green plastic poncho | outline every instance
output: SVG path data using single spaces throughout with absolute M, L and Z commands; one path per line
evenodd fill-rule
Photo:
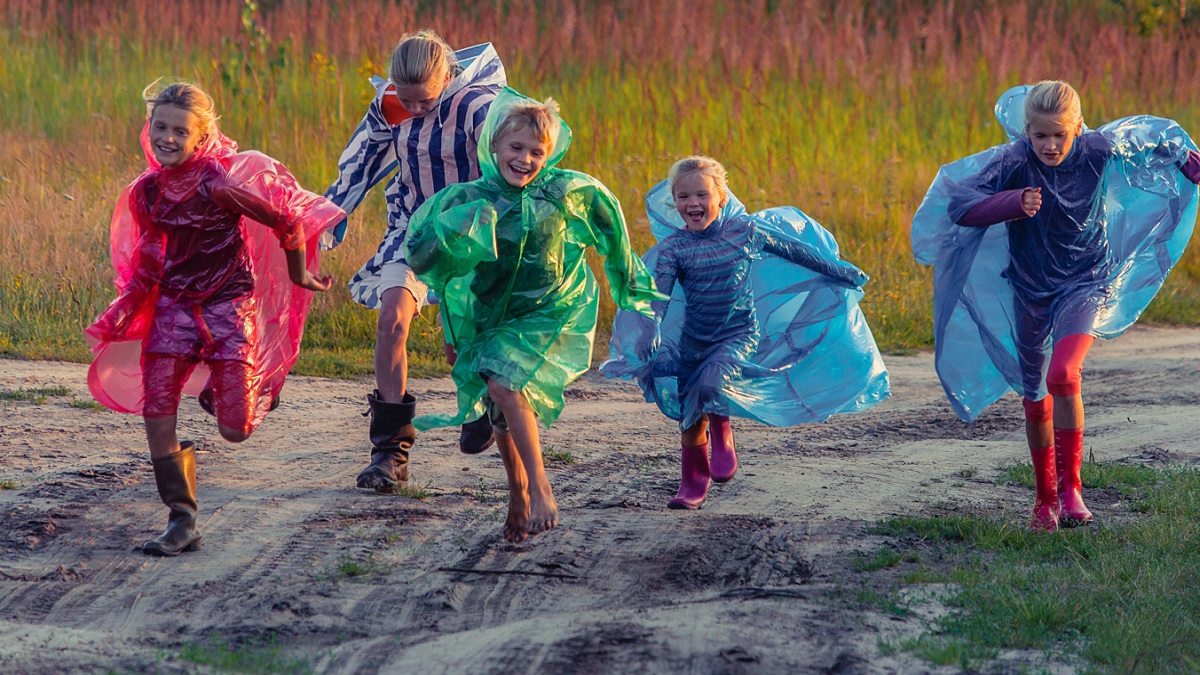
M 653 317 L 650 301 L 668 299 L 655 291 L 652 277 L 630 248 L 624 217 L 616 197 L 596 179 L 579 172 L 555 168 L 568 149 L 572 132 L 561 119 L 558 140 L 544 168 L 525 189 L 514 188 L 502 178 L 492 147 L 495 130 L 514 104 L 531 100 L 506 87 L 495 99 L 486 119 L 478 149 L 482 178 L 448 186 L 426 201 L 411 217 L 403 254 L 416 273 L 441 298 L 440 313 L 447 340 L 458 353 L 451 373 L 458 390 L 458 412 L 454 415 L 425 415 L 413 420 L 418 429 L 458 425 L 484 414 L 488 378 L 524 396 L 542 423 L 549 427 L 564 409 L 564 389 L 589 369 L 598 312 L 598 284 L 584 257 L 589 247 L 605 258 L 604 268 L 614 301 L 621 308 Z

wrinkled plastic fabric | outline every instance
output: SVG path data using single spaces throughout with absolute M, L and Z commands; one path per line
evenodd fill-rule
M 602 256 L 612 299 L 622 308 L 652 316 L 651 301 L 666 297 L 656 293 L 649 273 L 630 249 L 625 221 L 617 199 L 599 181 L 582 173 L 556 168 L 570 145 L 571 131 L 561 120 L 558 140 L 545 166 L 525 189 L 512 188 L 503 178 L 491 149 L 495 129 L 511 106 L 526 98 L 508 88 L 497 95 L 486 120 L 478 149 L 483 176 L 476 181 L 452 185 L 434 195 L 413 215 L 405 244 L 405 257 L 418 274 L 442 300 L 440 311 L 447 340 L 458 353 L 451 373 L 458 389 L 458 412 L 450 416 L 420 416 L 413 421 L 418 429 L 457 425 L 484 414 L 487 378 L 510 390 L 522 392 L 539 419 L 547 427 L 556 420 L 564 407 L 563 390 L 589 368 L 597 316 L 599 286 L 584 257 L 589 247 Z
M 95 357 L 87 375 L 90 390 L 96 401 L 117 412 L 142 413 L 146 401 L 141 365 L 144 342 L 156 353 L 170 353 L 189 359 L 243 360 L 253 365 L 253 388 L 269 399 L 280 392 L 286 375 L 296 361 L 312 293 L 290 282 L 283 248 L 295 249 L 306 242 L 306 265 L 311 272 L 318 271 L 317 238 L 344 217 L 344 212 L 322 197 L 302 189 L 283 165 L 259 152 L 237 152 L 236 142 L 215 133 L 181 167 L 162 169 L 149 146 L 147 128 L 140 138 L 149 168 L 121 193 L 111 224 L 110 244 L 118 296 L 85 332 Z M 189 376 L 184 392 L 196 395 L 210 376 L 203 362 Z M 226 343 L 205 341 L 200 333 L 212 331 L 232 336 Z M 262 422 L 264 406 L 250 428 Z
M 728 272 L 729 287 L 720 294 L 736 299 L 729 308 L 686 299 L 682 282 L 675 285 L 669 303 L 657 304 L 655 318 L 619 311 L 614 320 L 609 360 L 600 367 L 606 377 L 636 379 L 647 399 L 686 430 L 704 413 L 738 416 L 775 426 L 787 426 L 824 420 L 834 414 L 866 410 L 891 394 L 886 368 L 859 305 L 866 276 L 840 258 L 834 236 L 798 209 L 780 206 L 749 214 L 732 193 L 717 220 L 708 228 L 721 244 L 704 249 L 714 253 L 708 263 Z M 649 269 L 657 269 L 661 257 L 673 246 L 695 246 L 698 240 L 687 230 L 671 199 L 669 184 L 663 181 L 645 197 L 652 232 L 659 241 L 642 259 Z M 760 250 L 744 232 L 756 230 L 773 239 L 816 255 L 802 264 Z M 737 261 L 725 260 L 730 248 L 738 251 Z
M 1137 320 L 1181 256 L 1193 230 L 1197 212 L 1197 189 L 1178 170 L 1195 144 L 1174 121 L 1147 116 L 1125 117 L 1083 134 L 1061 168 L 1021 165 L 1038 161 L 1024 135 L 1023 105 L 1028 86 L 1008 90 L 997 103 L 996 115 L 1012 141 L 941 167 L 913 220 L 912 243 L 917 262 L 934 265 L 936 368 L 955 414 L 969 422 L 1011 389 L 1035 401 L 1046 396 L 1045 370 L 1054 339 L 1080 332 L 1106 339 L 1118 336 Z M 1035 218 L 983 227 L 958 227 L 953 220 L 996 191 L 1020 187 L 1042 187 L 1043 208 Z M 1097 175 L 1086 175 L 1088 162 L 1075 161 L 1076 152 L 1098 147 L 1103 141 L 1112 151 Z M 1045 325 L 1042 344 L 1029 345 L 1022 363 L 1017 327 L 1022 322 Z M 1030 244 L 1042 229 L 1051 227 L 1061 238 L 1057 250 L 1074 249 L 1069 255 L 1053 255 Z M 1034 185 L 1005 184 L 1004 178 L 1034 178 L 1045 176 Z M 1009 268 L 1018 257 L 1024 263 L 1019 275 Z M 1085 214 L 1074 224 L 1065 214 Z M 1014 256 L 1010 248 L 1015 241 L 1023 248 Z M 1083 195 L 1081 185 L 1091 185 L 1091 191 Z

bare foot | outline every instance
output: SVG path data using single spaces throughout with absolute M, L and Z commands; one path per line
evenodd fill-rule
M 521 491 L 510 491 L 508 515 L 504 527 L 504 537 L 506 541 L 514 544 L 523 542 L 526 538 L 530 520 L 530 508 L 527 494 Z
M 530 489 L 530 513 L 526 529 L 529 534 L 537 534 L 558 527 L 558 507 L 552 492 L 547 485 L 544 495 L 541 491 Z

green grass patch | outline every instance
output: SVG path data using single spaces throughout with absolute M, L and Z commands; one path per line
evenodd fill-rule
M 557 448 L 556 446 L 551 445 L 543 447 L 542 452 L 544 461 L 569 465 L 577 462 L 578 460 L 570 450 Z
M 382 575 L 386 575 L 390 573 L 390 569 L 377 561 L 372 553 L 364 560 L 357 560 L 350 557 L 345 557 L 338 563 L 337 570 L 341 576 L 350 578 L 366 576 Z
M 15 489 L 19 487 L 18 483 L 14 480 L 8 479 L 0 480 L 0 490 L 6 490 Z
M 268 639 L 258 642 L 250 641 L 235 645 L 217 637 L 201 643 L 189 643 L 182 646 L 179 659 L 199 665 L 211 667 L 219 672 L 301 675 L 314 672 L 313 668 L 306 659 L 286 654 L 273 633 Z
M 103 405 L 92 399 L 81 399 L 73 396 L 70 405 L 73 408 L 95 411 L 102 411 L 106 409 Z
M 866 572 L 889 568 L 899 565 L 902 559 L 902 554 L 889 548 L 882 548 L 870 554 L 859 552 L 853 554 L 850 565 L 853 570 L 860 572 Z
M 28 389 L 20 388 L 15 391 L 0 391 L 0 400 L 19 402 L 31 402 L 40 405 L 46 403 L 48 396 L 66 396 L 72 393 L 70 388 L 59 386 L 54 387 L 38 388 Z
M 937 621 L 932 633 L 900 645 L 936 664 L 976 668 L 1001 649 L 1041 650 L 1048 655 L 1073 652 L 1099 672 L 1154 673 L 1178 669 L 1182 664 L 1200 665 L 1200 561 L 1200 471 L 1178 468 L 1159 471 L 1140 466 L 1092 465 L 1091 485 L 1116 489 L 1129 498 L 1131 512 L 1087 527 L 1050 533 L 1028 531 L 1023 524 L 970 515 L 892 518 L 876 525 L 871 531 L 928 550 L 925 560 L 937 559 L 942 569 L 903 576 L 901 583 L 947 582 L 953 590 L 945 598 L 951 612 Z M 1007 481 L 1022 482 L 1020 466 L 1006 470 Z
M 431 489 L 432 482 L 428 482 L 424 485 L 419 486 L 415 485 L 397 486 L 393 494 L 404 497 L 420 500 L 426 500 L 433 496 Z

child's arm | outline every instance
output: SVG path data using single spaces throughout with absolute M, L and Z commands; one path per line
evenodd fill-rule
M 289 277 L 293 284 L 315 292 L 325 292 L 332 286 L 333 280 L 332 274 L 317 277 L 307 270 L 305 262 L 306 256 L 306 248 L 302 239 L 298 249 L 285 249 Z
M 983 227 L 1033 216 L 1040 210 L 1041 202 L 1040 188 L 1023 188 L 1003 191 L 989 196 L 970 208 L 956 221 L 957 225 L 968 227 Z
M 398 161 L 392 134 L 392 126 L 386 119 L 381 105 L 384 89 L 380 87 L 364 116 L 348 141 L 338 161 L 338 176 L 326 191 L 324 196 L 345 211 L 347 216 L 357 208 L 370 190 L 396 168 Z M 322 238 L 322 248 L 329 249 L 336 247 L 344 238 L 349 221 L 343 220 Z
M 1188 157 L 1186 161 L 1180 166 L 1180 170 L 1187 179 L 1193 183 L 1200 185 L 1200 152 L 1189 149 Z
M 605 257 L 604 269 L 609 280 L 610 293 L 615 303 L 622 309 L 638 312 L 652 319 L 656 314 L 651 304 L 656 301 L 669 301 L 670 296 L 657 291 L 655 283 L 639 257 L 634 255 L 630 246 L 624 217 L 617 198 L 594 178 L 584 176 L 587 182 L 582 187 L 584 195 L 591 194 L 583 203 L 587 204 L 588 223 L 591 228 L 591 243 L 599 254 Z
M 847 261 L 821 255 L 817 250 L 806 244 L 775 236 L 761 228 L 755 228 L 762 239 L 761 250 L 792 262 L 856 288 L 865 284 L 870 278 L 862 270 Z

